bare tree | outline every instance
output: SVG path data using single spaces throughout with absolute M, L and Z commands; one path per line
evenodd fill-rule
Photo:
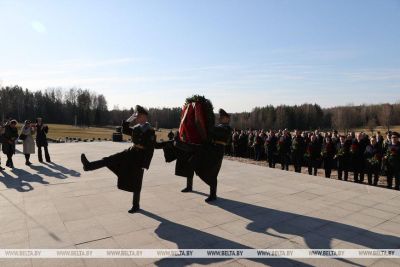
M 393 106 L 389 104 L 385 104 L 381 107 L 381 111 L 379 113 L 379 121 L 381 125 L 386 127 L 388 132 L 389 130 L 390 132 L 390 127 L 392 123 L 393 119 Z
M 374 131 L 377 125 L 376 119 L 374 118 L 370 118 L 367 123 L 367 127 L 369 131 L 370 131 L 373 136 L 374 132 Z

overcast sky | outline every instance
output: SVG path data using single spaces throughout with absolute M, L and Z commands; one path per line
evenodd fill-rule
M 317 103 L 325 107 L 348 104 L 394 102 L 400 100 L 400 1 L 396 0 L 337 0 L 247 1 L 227 0 L 197 1 L 193 0 L 169 1 L 88 1 L 39 1 L 0 0 L 0 85 L 17 85 L 34 90 L 56 87 L 68 88 L 75 87 L 86 88 L 105 95 L 111 108 L 116 105 L 122 108 L 141 104 L 148 107 L 181 106 L 186 97 L 193 94 L 203 94 L 212 100 L 216 108 L 223 107 L 229 112 L 248 111 L 255 106 L 286 104 Z

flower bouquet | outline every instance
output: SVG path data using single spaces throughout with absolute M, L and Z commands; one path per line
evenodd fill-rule
M 368 163 L 372 166 L 376 166 L 379 165 L 379 158 L 376 156 L 378 155 L 374 155 L 374 156 L 368 159 L 367 158 Z
M 358 144 L 352 144 L 350 149 L 350 153 L 354 155 L 355 154 L 357 154 L 359 149 Z

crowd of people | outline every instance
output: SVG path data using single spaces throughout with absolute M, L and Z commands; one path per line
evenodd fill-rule
M 400 184 L 400 150 L 399 133 L 388 131 L 385 138 L 379 131 L 372 137 L 363 132 L 356 133 L 352 132 L 342 136 L 336 131 L 322 133 L 317 130 L 313 132 L 309 132 L 297 130 L 291 132 L 286 129 L 277 131 L 251 130 L 241 130 L 233 129 L 231 143 L 227 145 L 226 153 L 231 156 L 249 158 L 258 161 L 266 160 L 269 167 L 274 168 L 278 163 L 282 170 L 289 170 L 289 165 L 293 165 L 296 172 L 301 172 L 302 167 L 307 167 L 309 175 L 317 175 L 318 169 L 324 168 L 326 178 L 330 178 L 333 170 L 337 171 L 338 179 L 348 181 L 349 173 L 353 173 L 354 182 L 363 183 L 366 175 L 369 185 L 377 185 L 380 176 L 385 175 L 387 188 L 393 188 L 393 178 L 395 182 L 394 189 L 399 190 Z
M 42 163 L 43 161 L 42 149 L 43 147 L 46 162 L 51 162 L 48 147 L 47 134 L 49 129 L 47 125 L 43 124 L 42 118 L 37 118 L 35 123 L 33 123 L 29 120 L 26 120 L 21 128 L 20 132 L 18 132 L 18 124 L 17 120 L 13 119 L 8 119 L 5 123 L 0 125 L 0 144 L 2 151 L 7 157 L 6 166 L 10 168 L 14 168 L 13 156 L 16 152 L 16 144 L 18 140 L 22 141 L 23 145 L 22 153 L 24 154 L 25 158 L 25 163 L 27 166 L 31 165 L 30 158 L 31 154 L 35 154 L 35 139 L 38 150 L 38 161 Z M 0 158 L 0 171 L 6 170 L 1 166 L 1 156 Z

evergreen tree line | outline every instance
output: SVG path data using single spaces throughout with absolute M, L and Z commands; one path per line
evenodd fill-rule
M 306 104 L 291 106 L 284 105 L 276 106 L 256 107 L 250 112 L 237 113 L 233 114 L 231 119 L 232 127 L 242 129 L 250 128 L 255 129 L 287 129 L 291 130 L 295 129 L 304 130 L 324 129 L 346 131 L 356 128 L 364 128 L 372 130 L 378 126 L 383 126 L 388 129 L 393 125 L 400 125 L 400 103 L 392 104 L 384 103 L 386 104 L 362 105 L 351 105 L 328 108 L 322 108 L 316 104 Z
M 97 94 L 89 90 L 73 88 L 68 90 L 63 90 L 59 88 L 51 88 L 44 91 L 31 91 L 18 86 L 6 87 L 0 87 L 0 120 L 4 121 L 11 117 L 21 122 L 27 119 L 33 120 L 38 117 L 43 117 L 46 123 L 68 124 L 82 126 L 97 126 L 120 125 L 122 120 L 131 116 L 134 108 L 121 110 L 116 108 L 112 110 L 108 110 L 106 98 L 101 94 Z M 149 111 L 151 123 L 161 128 L 173 128 L 179 125 L 181 108 L 150 108 Z
M 68 90 L 64 90 L 57 88 L 51 88 L 44 91 L 29 91 L 18 86 L 8 87 L 0 87 L 0 116 L 3 121 L 8 118 L 13 118 L 19 121 L 43 117 L 47 123 L 54 123 L 84 126 L 93 126 L 120 125 L 121 121 L 129 117 L 133 113 L 133 108 L 121 110 L 117 108 L 108 111 L 106 98 L 89 90 L 73 88 Z M 306 104 L 291 106 L 286 105 L 257 107 L 250 112 L 232 113 L 231 124 L 233 128 L 245 129 L 249 128 L 256 129 L 298 129 L 302 130 L 325 129 L 335 129 L 344 131 L 354 128 L 363 128 L 372 129 L 379 125 L 388 128 L 392 125 L 400 125 L 400 103 L 394 104 L 360 105 L 356 106 L 351 105 L 329 108 L 322 108 L 316 104 Z M 178 128 L 180 120 L 181 107 L 173 108 L 149 108 L 150 123 L 160 128 Z

